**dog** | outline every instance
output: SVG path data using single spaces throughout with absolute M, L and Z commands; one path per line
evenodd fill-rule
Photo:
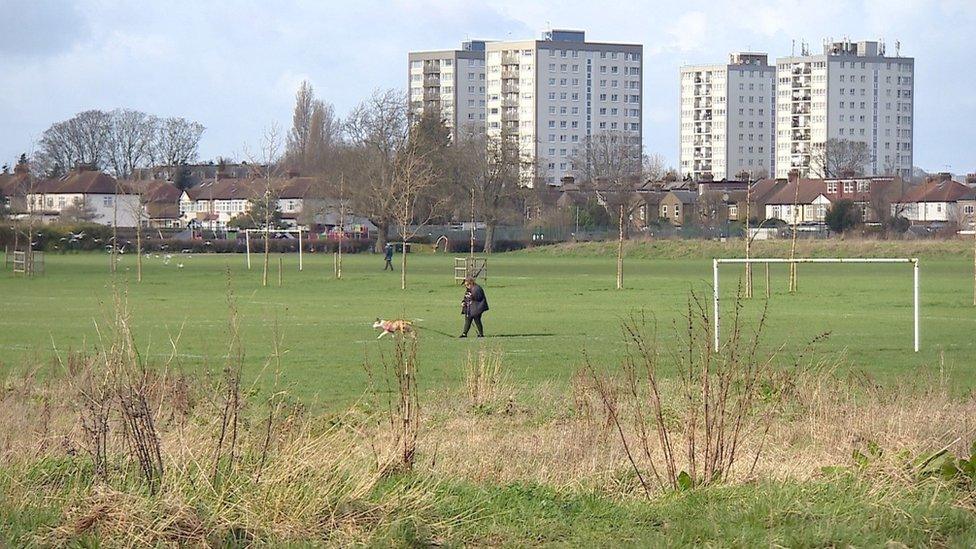
M 414 330 L 412 322 L 403 319 L 391 320 L 384 320 L 377 318 L 373 324 L 373 328 L 382 330 L 377 339 L 381 338 L 385 335 L 398 333 L 403 334 L 413 334 Z

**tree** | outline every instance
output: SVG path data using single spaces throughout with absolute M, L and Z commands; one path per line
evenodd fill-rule
M 604 205 L 609 213 L 617 218 L 618 232 L 617 266 L 616 287 L 621 290 L 623 286 L 623 243 L 626 223 L 638 205 L 633 198 L 636 184 L 641 180 L 642 164 L 643 159 L 639 145 L 628 136 L 617 132 L 606 132 L 587 137 L 572 157 L 573 168 L 582 179 L 595 193 L 600 203 Z
M 285 162 L 290 169 L 306 174 L 324 174 L 335 159 L 336 149 L 341 138 L 341 125 L 335 116 L 333 107 L 316 98 L 311 84 L 304 80 L 296 93 L 296 101 L 293 113 L 292 127 L 288 134 Z
M 393 186 L 390 194 L 392 198 L 391 209 L 392 218 L 396 225 L 399 238 L 402 244 L 401 265 L 401 290 L 406 289 L 407 257 L 407 242 L 416 236 L 423 227 L 430 221 L 437 209 L 436 205 L 424 204 L 430 200 L 429 190 L 436 184 L 432 165 L 426 156 L 430 151 L 424 151 L 415 143 L 405 147 L 398 153 L 393 167 L 394 171 L 392 180 Z
M 90 223 L 95 219 L 96 213 L 94 209 L 82 199 L 77 199 L 66 207 L 61 210 L 59 218 L 62 222 L 69 223 Z
M 249 201 L 248 215 L 257 227 L 263 230 L 264 252 L 262 274 L 262 286 L 267 286 L 268 273 L 270 257 L 270 231 L 276 228 L 280 222 L 280 211 L 278 207 L 278 201 L 277 190 L 274 185 L 274 180 L 278 172 L 278 166 L 281 154 L 281 142 L 277 124 L 273 124 L 264 131 L 260 153 L 258 159 L 249 154 L 251 164 L 259 167 L 256 175 L 260 176 L 254 183 L 262 185 L 260 193 Z
M 821 146 L 815 147 L 811 156 L 810 167 L 812 173 L 820 178 L 851 177 L 864 174 L 865 167 L 871 160 L 871 155 L 866 142 L 852 141 L 845 139 L 830 138 Z
M 108 139 L 106 154 L 107 165 L 111 168 L 116 178 L 121 179 L 129 179 L 137 168 L 146 166 L 152 157 L 152 150 L 153 142 L 157 132 L 157 120 L 153 117 L 142 112 L 128 109 L 116 109 L 110 113 Z
M 470 217 L 472 223 L 480 219 L 485 225 L 484 253 L 492 253 L 497 226 L 518 215 L 516 204 L 519 194 L 521 172 L 527 170 L 527 160 L 521 153 L 518 143 L 505 132 L 500 135 L 487 135 L 482 131 L 466 131 L 459 133 L 454 148 L 454 176 L 457 190 L 455 197 L 460 218 Z
M 395 90 L 377 90 L 354 109 L 345 122 L 345 132 L 351 143 L 346 149 L 341 168 L 342 174 L 351 191 L 351 199 L 355 209 L 370 220 L 378 229 L 376 251 L 381 252 L 387 241 L 387 234 L 394 221 L 393 213 L 398 191 L 395 181 L 397 156 L 406 146 L 408 141 L 407 98 L 403 93 Z
M 68 120 L 55 123 L 42 134 L 38 159 L 44 172 L 53 177 L 62 175 L 72 169 L 78 164 L 92 165 L 97 169 L 102 168 L 108 155 L 111 118 L 109 114 L 99 110 L 88 110 L 77 114 Z
M 825 218 L 825 222 L 831 231 L 841 234 L 861 223 L 861 218 L 860 211 L 853 201 L 846 199 L 842 199 L 833 203 L 826 213 Z
M 179 166 L 190 163 L 197 158 L 199 143 L 205 128 L 202 124 L 187 120 L 181 117 L 170 117 L 158 121 L 152 146 L 152 163 L 170 166 Z

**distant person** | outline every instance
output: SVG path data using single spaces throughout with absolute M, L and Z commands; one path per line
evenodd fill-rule
M 458 337 L 466 338 L 473 321 L 477 329 L 479 338 L 484 336 L 483 327 L 481 317 L 489 308 L 485 293 L 472 277 L 466 277 L 464 280 L 465 292 L 462 301 L 462 314 L 465 318 L 465 322 L 462 334 Z
M 394 271 L 392 263 L 393 258 L 394 250 L 392 245 L 388 243 L 385 247 L 385 260 L 384 271 L 389 270 Z

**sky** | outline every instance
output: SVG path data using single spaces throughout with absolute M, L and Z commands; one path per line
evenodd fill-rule
M 98 0 L 0 0 L 0 163 L 13 163 L 21 152 L 30 152 L 47 126 L 87 109 L 133 108 L 161 116 L 184 116 L 207 126 L 199 148 L 202 161 L 222 156 L 244 160 L 259 149 L 264 130 L 275 123 L 287 130 L 297 87 L 302 80 L 310 80 L 318 97 L 331 103 L 342 116 L 375 89 L 407 87 L 407 51 L 458 48 L 465 39 L 533 39 L 549 28 L 585 29 L 588 40 L 644 44 L 644 140 L 646 153 L 662 155 L 671 166 L 678 163 L 678 69 L 685 64 L 724 63 L 730 51 L 765 51 L 773 58 L 789 55 L 794 44 L 806 41 L 812 53 L 821 52 L 823 39 L 885 40 L 890 55 L 899 40 L 902 55 L 915 58 L 915 164 L 929 171 L 976 172 L 976 74 L 971 37 L 976 29 L 976 0 L 715 0 L 708 2 L 662 2 L 493 0 L 489 2 L 438 0 L 340 1 L 196 0 L 142 1 Z

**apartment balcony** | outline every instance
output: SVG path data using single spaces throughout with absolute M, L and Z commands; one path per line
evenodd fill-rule
M 516 81 L 519 77 L 519 72 L 516 70 L 501 70 L 501 78 L 504 80 L 510 80 L 515 79 Z
M 429 88 L 425 90 L 423 97 L 425 101 L 435 101 L 433 100 L 440 101 L 440 88 Z
M 502 93 L 507 93 L 505 94 L 513 93 L 517 94 L 520 90 L 518 84 L 514 83 L 506 83 L 501 85 L 501 89 Z
M 712 91 L 712 87 L 709 85 L 705 85 L 703 86 L 696 86 L 695 91 L 695 95 L 704 96 L 711 95 Z
M 812 70 L 809 66 L 800 66 L 792 68 L 792 75 L 807 75 L 811 74 Z
M 710 112 L 696 112 L 694 116 L 694 121 L 712 121 L 712 116 Z
M 519 102 L 517 97 L 505 97 L 501 99 L 501 106 L 504 108 L 508 108 L 517 107 Z
M 503 53 L 501 56 L 501 65 L 517 65 L 519 62 L 519 58 L 518 54 L 512 53 Z
M 809 77 L 794 77 L 792 80 L 792 88 L 808 88 L 812 86 L 812 79 Z
M 441 81 L 439 77 L 435 76 L 433 77 L 428 77 L 424 79 L 424 85 L 427 87 L 436 86 L 440 86 Z
M 694 139 L 693 144 L 695 147 L 708 146 L 710 147 L 712 142 L 710 136 L 699 136 Z
M 808 115 L 811 110 L 809 105 L 803 104 L 793 104 L 790 112 L 794 115 Z
M 711 124 L 697 124 L 696 123 L 695 128 L 696 133 L 711 133 L 712 128 Z
M 808 128 L 810 124 L 810 119 L 808 116 L 798 115 L 794 115 L 791 120 L 791 127 L 795 129 L 802 128 Z
M 809 156 L 810 152 L 810 149 L 807 144 L 803 143 L 792 143 L 790 153 L 794 156 L 800 156 L 804 155 Z
M 811 94 L 808 92 L 804 93 L 800 93 L 794 92 L 792 95 L 792 101 L 796 102 L 799 101 L 803 101 L 807 102 L 811 101 Z
M 713 102 L 709 99 L 705 100 L 696 100 L 694 103 L 694 108 L 699 109 L 704 109 L 711 108 Z
M 424 74 L 431 74 L 440 72 L 440 65 L 439 61 L 432 62 L 428 61 L 424 63 L 423 70 Z
M 791 134 L 791 139 L 794 141 L 810 141 L 811 137 L 811 133 L 810 130 L 793 130 Z

